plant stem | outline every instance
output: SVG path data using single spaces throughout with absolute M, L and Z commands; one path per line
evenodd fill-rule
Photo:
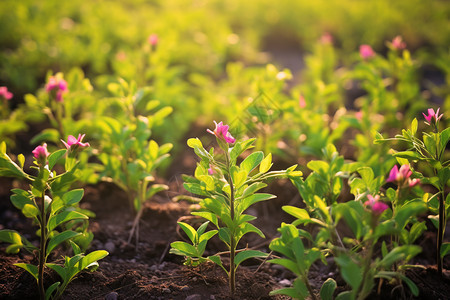
M 45 299 L 44 277 L 44 273 L 46 248 L 46 225 L 47 219 L 46 221 L 45 202 L 45 191 L 43 191 L 42 194 L 40 206 L 41 212 L 41 228 L 40 241 L 39 262 L 38 279 L 38 283 L 40 298 L 41 300 Z
M 444 194 L 444 192 L 442 189 L 440 194 L 441 194 L 439 198 L 439 221 L 438 232 L 437 249 L 436 253 L 437 257 L 437 262 L 438 272 L 441 277 L 442 275 L 443 266 L 442 268 L 443 261 L 440 255 L 440 252 L 443 241 L 444 230 L 445 216 Z
M 233 299 L 235 292 L 235 263 L 234 263 L 236 247 L 235 234 L 235 229 L 233 225 L 233 228 L 230 228 L 230 262 L 229 279 L 229 283 L 231 296 Z M 234 215 L 234 189 L 232 177 L 231 173 L 229 173 L 230 195 L 230 216 L 234 226 L 235 213 Z M 228 171 L 231 167 L 230 162 L 228 155 L 228 150 L 226 156 Z

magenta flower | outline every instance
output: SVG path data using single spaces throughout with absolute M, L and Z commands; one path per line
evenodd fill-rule
M 81 135 L 80 133 L 78 136 L 78 138 L 73 137 L 75 136 L 69 135 L 68 137 L 67 144 L 65 141 L 61 140 L 65 146 L 68 150 L 73 150 L 78 148 L 81 147 L 81 148 L 90 146 L 90 144 L 86 142 L 87 143 L 82 143 L 82 139 L 84 138 L 85 134 Z
M 412 174 L 409 164 L 405 164 L 400 167 L 400 169 L 399 170 L 396 164 L 393 168 L 392 168 L 386 181 L 387 182 L 397 182 L 398 185 L 401 186 L 406 183 L 409 187 L 413 187 L 420 183 L 420 179 L 411 179 L 410 177 Z
M 431 124 L 431 121 L 434 119 L 435 122 L 439 121 L 442 118 L 443 114 L 439 115 L 439 111 L 440 109 L 439 107 L 435 113 L 434 110 L 435 109 L 429 108 L 428 111 L 428 115 L 426 115 L 423 113 L 422 113 L 428 123 Z
M 410 168 L 409 164 L 405 164 L 400 167 L 400 169 L 399 170 L 396 164 L 393 168 L 392 168 L 386 181 L 387 182 L 395 182 L 393 181 L 401 182 L 407 179 L 411 176 L 412 172 L 410 169 Z
M 377 215 L 379 215 L 389 208 L 389 206 L 383 202 L 379 200 L 381 196 L 377 195 L 374 198 L 371 194 L 367 196 L 368 200 L 363 205 L 369 208 Z
M 51 76 L 48 81 L 45 87 L 47 93 L 54 92 L 55 94 L 56 101 L 61 102 L 62 102 L 63 98 L 63 94 L 64 94 L 68 92 L 68 86 L 66 81 L 60 76 Z
M 366 59 L 367 59 L 371 58 L 375 56 L 375 53 L 370 45 L 363 44 L 365 45 L 361 45 L 359 49 L 361 58 Z
M 42 164 L 42 165 L 46 163 L 47 158 L 49 155 L 50 154 L 47 149 L 47 144 L 45 143 L 41 146 L 37 146 L 32 152 L 35 158 L 38 162 L 38 163 Z
M 0 98 L 5 98 L 3 99 L 10 100 L 13 96 L 13 94 L 12 93 L 8 91 L 7 87 L 2 86 L 1 88 L 0 86 Z
M 227 125 L 223 125 L 223 123 L 222 122 L 216 123 L 214 120 L 216 127 L 214 131 L 212 131 L 209 129 L 206 131 L 214 135 L 219 139 L 223 140 L 228 143 L 231 144 L 235 142 L 237 140 L 233 137 L 232 137 L 230 132 L 228 132 L 229 126 Z
M 215 170 L 214 170 L 212 165 L 209 166 L 211 167 L 207 170 L 209 175 L 213 175 L 215 172 Z
M 402 50 L 406 48 L 406 44 L 403 40 L 401 36 L 396 36 L 392 41 L 391 43 L 393 48 L 397 50 Z
M 151 34 L 148 38 L 148 43 L 152 46 L 156 46 L 158 43 L 158 35 L 156 34 Z

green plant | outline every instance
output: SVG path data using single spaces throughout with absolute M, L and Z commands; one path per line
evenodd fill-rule
M 7 253 L 18 253 L 22 248 L 31 253 L 37 253 L 38 265 L 23 263 L 14 264 L 28 272 L 36 279 L 41 299 L 59 299 L 66 287 L 78 273 L 84 270 L 95 270 L 98 266 L 97 261 L 109 254 L 103 250 L 98 250 L 85 255 L 81 253 L 81 249 L 73 240 L 83 233 L 64 228 L 65 224 L 80 220 L 87 220 L 88 216 L 76 210 L 77 206 L 83 195 L 83 189 L 67 190 L 73 180 L 76 163 L 68 163 L 64 172 L 58 174 L 53 169 L 58 160 L 67 154 L 69 159 L 75 160 L 76 153 L 79 149 L 89 145 L 81 143 L 81 141 L 68 141 L 68 149 L 60 149 L 50 154 L 47 149 L 47 145 L 38 146 L 33 152 L 35 160 L 33 168 L 37 170 L 37 175 L 30 175 L 23 170 L 25 158 L 22 154 L 18 156 L 19 165 L 12 161 L 6 153 L 6 145 L 3 141 L 0 146 L 0 175 L 14 177 L 26 180 L 30 183 L 30 190 L 16 189 L 12 190 L 11 202 L 16 208 L 20 209 L 24 216 L 31 219 L 38 228 L 37 234 L 40 241 L 39 247 L 36 247 L 16 230 L 0 230 L 0 240 L 11 244 L 7 249 Z M 69 241 L 74 252 L 74 257 L 66 257 L 64 266 L 46 262 L 59 244 Z M 44 284 L 44 271 L 46 267 L 53 269 L 60 275 L 63 281 L 53 283 L 45 291 Z
M 447 145 L 450 140 L 450 128 L 440 129 L 441 119 L 443 115 L 439 115 L 439 108 L 436 112 L 430 108 L 427 113 L 427 115 L 423 114 L 427 124 L 431 130 L 427 132 L 422 132 L 422 139 L 416 137 L 418 128 L 418 122 L 415 118 L 411 124 L 410 129 L 404 130 L 393 138 L 385 138 L 380 134 L 377 135 L 376 143 L 382 143 L 388 141 L 401 141 L 406 143 L 409 148 L 405 151 L 398 151 L 394 155 L 401 164 L 410 164 L 410 165 L 422 163 L 428 168 L 428 172 L 421 172 L 416 169 L 412 170 L 413 174 L 424 184 L 429 184 L 436 188 L 437 192 L 427 198 L 428 209 L 438 216 L 428 216 L 438 230 L 437 239 L 436 259 L 439 273 L 442 274 L 442 261 L 444 256 L 450 253 L 450 243 L 443 243 L 444 232 L 450 210 L 450 198 L 446 193 L 446 189 L 449 185 L 450 175 L 450 161 L 446 155 L 446 149 Z
M 113 182 L 127 193 L 130 208 L 136 212 L 135 217 L 128 241 L 130 243 L 134 233 L 137 246 L 139 238 L 139 222 L 144 209 L 144 203 L 153 197 L 156 193 L 168 189 L 166 185 L 153 183 L 155 179 L 155 173 L 161 165 L 169 156 L 168 152 L 172 149 L 172 144 L 164 144 L 160 146 L 156 141 L 150 139 L 153 125 L 166 117 L 172 111 L 171 107 L 164 107 L 153 114 L 149 112 L 160 103 L 155 100 L 145 103 L 146 115 L 137 114 L 136 107 L 145 97 L 145 91 L 136 89 L 135 83 L 130 85 L 121 79 L 120 83 L 110 85 L 110 89 L 116 94 L 114 105 L 118 106 L 124 115 L 117 118 L 103 117 L 99 124 L 101 131 L 99 158 L 103 165 L 100 175 L 103 180 Z
M 172 243 L 171 253 L 185 256 L 188 262 L 194 259 L 199 262 L 209 260 L 220 266 L 228 274 L 231 297 L 235 295 L 235 276 L 238 266 L 247 259 L 257 257 L 267 257 L 267 254 L 257 250 L 247 249 L 238 249 L 239 242 L 244 235 L 253 232 L 264 238 L 262 231 L 249 222 L 257 218 L 244 212 L 255 203 L 271 199 L 276 196 L 266 193 L 257 193 L 267 185 L 262 182 L 270 178 L 283 177 L 288 177 L 292 178 L 301 176 L 301 171 L 295 171 L 296 165 L 282 171 L 269 171 L 272 165 L 272 154 L 265 156 L 263 152 L 259 151 L 250 154 L 239 164 L 238 159 L 241 154 L 253 147 L 254 139 L 236 141 L 228 131 L 228 127 L 221 122 L 216 125 L 215 131 L 207 130 L 215 136 L 221 152 L 216 154 L 213 147 L 208 152 L 197 137 L 188 140 L 188 144 L 201 159 L 195 171 L 195 177 L 184 176 L 184 187 L 188 191 L 203 198 L 198 201 L 201 207 L 200 211 L 192 212 L 193 215 L 204 218 L 213 224 L 218 229 L 203 233 L 208 223 L 203 224 L 196 232 L 191 226 L 187 226 L 183 223 L 179 223 L 181 227 L 187 234 L 193 245 L 182 242 L 176 242 Z M 201 257 L 207 242 L 216 232 L 229 251 L 229 269 L 224 267 L 220 254 L 205 257 Z

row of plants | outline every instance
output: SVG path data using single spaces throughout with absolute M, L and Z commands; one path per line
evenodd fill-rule
M 406 264 L 422 250 L 415 242 L 427 228 L 424 218 L 428 218 L 437 229 L 436 258 L 439 274 L 443 272 L 443 259 L 450 251 L 450 244 L 442 241 L 450 206 L 450 198 L 446 192 L 450 178 L 450 161 L 445 158 L 445 150 L 450 139 L 450 127 L 440 131 L 440 121 L 443 115 L 430 108 L 424 117 L 430 130 L 417 137 L 418 120 L 414 119 L 409 129 L 391 139 L 378 134 L 376 144 L 398 139 L 407 142 L 409 150 L 395 152 L 394 156 L 401 167 L 394 166 L 387 176 L 375 176 L 373 169 L 362 163 L 345 161 L 332 144 L 323 149 L 325 160 L 311 160 L 306 166 L 312 171 L 305 180 L 296 165 L 280 171 L 272 171 L 272 154 L 264 155 L 263 151 L 248 151 L 254 147 L 255 139 L 236 140 L 229 131 L 229 127 L 221 122 L 210 133 L 215 135 L 220 151 L 206 150 L 198 138 L 188 140 L 188 144 L 200 158 L 194 177 L 184 176 L 184 186 L 187 191 L 202 198 L 189 197 L 190 201 L 198 202 L 200 208 L 191 214 L 207 220 L 197 229 L 184 222 L 178 222 L 192 244 L 184 242 L 172 242 L 171 253 L 184 256 L 187 264 L 195 266 L 208 261 L 218 264 L 228 275 L 231 297 L 235 292 L 235 276 L 238 266 L 248 258 L 268 258 L 270 254 L 247 248 L 238 249 L 239 242 L 244 235 L 253 232 L 264 238 L 263 232 L 251 223 L 256 217 L 245 213 L 248 208 L 258 202 L 273 199 L 274 195 L 257 192 L 268 186 L 263 182 L 273 178 L 288 177 L 297 188 L 306 207 L 285 206 L 281 208 L 297 219 L 290 224 L 282 223 L 279 229 L 281 236 L 270 243 L 270 249 L 281 256 L 268 262 L 282 265 L 298 276 L 292 287 L 275 291 L 271 294 L 283 294 L 296 298 L 316 297 L 308 281 L 308 269 L 319 260 L 326 264 L 329 256 L 333 258 L 350 289 L 338 294 L 336 299 L 365 299 L 372 292 L 377 281 L 381 288 L 384 280 L 400 285 L 405 282 L 414 296 L 418 296 L 418 288 L 404 273 L 408 268 L 421 267 Z M 58 299 L 68 284 L 81 270 L 98 268 L 97 261 L 107 255 L 106 251 L 98 250 L 85 255 L 83 251 L 93 236 L 85 233 L 87 228 L 83 223 L 89 218 L 78 206 L 83 194 L 83 189 L 69 190 L 76 178 L 75 171 L 81 163 L 75 157 L 81 149 L 91 145 L 82 142 L 84 134 L 61 141 L 66 148 L 49 154 L 46 143 L 32 151 L 37 175 L 29 175 L 24 171 L 25 157 L 19 154 L 17 165 L 6 153 L 6 143 L 1 144 L 0 174 L 30 181 L 29 190 L 14 189 L 10 201 L 37 225 L 40 243 L 38 248 L 15 230 L 0 230 L 0 240 L 11 244 L 6 251 L 17 254 L 22 248 L 39 256 L 38 266 L 23 263 L 15 264 L 30 273 L 37 281 L 41 299 Z M 46 261 L 57 245 L 69 241 L 75 256 L 66 258 L 63 266 Z M 229 251 L 206 257 L 203 256 L 209 240 L 217 234 Z M 55 282 L 45 291 L 43 282 L 44 266 L 52 269 L 60 275 L 64 282 Z M 322 299 L 332 299 L 337 283 L 330 277 L 319 292 Z M 151 180 L 141 177 L 146 199 L 162 188 L 147 185 Z M 354 198 L 347 201 L 338 201 L 345 179 Z M 64 171 L 59 174 L 53 169 L 64 158 Z M 422 185 L 431 185 L 437 190 L 433 193 L 425 192 Z M 135 206 L 138 214 L 132 230 L 136 229 L 142 209 Z M 423 162 L 427 167 L 423 173 L 413 166 Z M 222 255 L 229 255 L 228 270 L 222 259 Z M 134 203 L 143 206 L 137 194 Z M 217 229 L 206 231 L 211 222 Z M 310 224 L 318 227 L 319 231 L 311 231 Z M 351 232 L 337 228 L 344 224 Z M 243 153 L 251 153 L 242 158 Z
M 148 40 L 140 40 L 142 46 L 116 56 L 112 66 L 114 75 L 96 76 L 94 86 L 78 67 L 66 73 L 46 74 L 46 84 L 35 93 L 24 95 L 24 103 L 12 105 L 16 99 L 6 87 L 0 87 L 2 111 L 0 130 L 1 144 L 0 175 L 19 178 L 29 186 L 12 190 L 11 202 L 38 227 L 39 247 L 14 230 L 0 230 L 0 240 L 11 244 L 6 251 L 15 254 L 22 248 L 35 254 L 39 264 L 17 264 L 36 278 L 41 299 L 57 298 L 80 271 L 98 267 L 97 261 L 108 254 L 99 250 L 86 254 L 93 237 L 87 219 L 96 215 L 79 207 L 83 189 L 71 189 L 73 185 L 96 184 L 101 181 L 112 182 L 127 193 L 130 209 L 136 213 L 128 241 L 139 242 L 139 223 L 146 201 L 169 187 L 158 182 L 169 162 L 169 153 L 180 155 L 183 137 L 194 127 L 204 127 L 216 118 L 229 120 L 231 129 L 219 122 L 212 133 L 216 138 L 219 148 L 203 147 L 203 137 L 187 140 L 200 159 L 193 177 L 184 177 L 186 190 L 197 197 L 187 197 L 202 208 L 191 213 L 206 220 L 198 229 L 185 222 L 178 222 L 191 243 L 173 242 L 172 253 L 184 256 L 187 264 L 194 265 L 208 261 L 218 264 L 229 278 L 231 296 L 235 293 L 235 276 L 238 266 L 249 258 L 269 258 L 268 254 L 255 249 L 240 248 L 243 236 L 249 233 L 265 234 L 251 223 L 256 218 L 246 211 L 251 205 L 274 198 L 272 194 L 260 192 L 270 179 L 285 177 L 291 180 L 303 199 L 302 207 L 287 206 L 282 209 L 298 219 L 291 224 L 281 224 L 280 237 L 271 242 L 270 249 L 280 256 L 270 261 L 288 268 L 298 276 L 292 287 L 277 292 L 297 298 L 315 297 L 308 280 L 309 267 L 332 256 L 349 288 L 338 295 L 339 299 L 363 299 L 369 295 L 377 282 L 406 283 L 414 296 L 418 289 L 404 274 L 410 260 L 422 250 L 414 242 L 428 229 L 425 220 L 429 219 L 437 230 L 436 264 L 442 273 L 442 259 L 450 250 L 443 237 L 450 204 L 448 185 L 450 179 L 448 144 L 450 132 L 438 110 L 429 109 L 424 115 L 427 125 L 414 118 L 428 108 L 431 95 L 446 98 L 441 106 L 446 113 L 450 105 L 446 86 L 428 85 L 431 92 L 421 89 L 419 75 L 424 59 L 413 58 L 400 36 L 389 42 L 386 56 L 377 53 L 368 45 L 361 45 L 343 66 L 331 35 L 323 35 L 306 58 L 301 84 L 286 88 L 292 75 L 288 69 L 280 70 L 273 65 L 247 67 L 240 63 L 227 63 L 227 78 L 216 78 L 204 70 L 188 72 L 175 63 L 163 45 L 170 42 L 170 36 L 151 35 Z M 16 135 L 31 128 L 34 136 L 29 143 L 34 147 L 33 156 L 15 155 L 6 151 L 16 147 Z M 208 241 L 217 235 L 229 250 L 224 253 L 204 256 Z M 64 265 L 56 264 L 55 250 L 59 244 L 71 247 L 73 255 L 64 257 Z M 45 289 L 43 273 L 46 268 L 54 270 L 63 279 Z M 337 283 L 329 278 L 320 291 L 322 299 L 332 299 Z M 284 170 L 272 171 L 272 155 L 276 162 L 300 163 Z M 444 55 L 434 61 L 450 79 Z M 36 164 L 30 172 L 25 171 L 31 160 Z M 347 195 L 341 192 L 345 185 L 351 192 Z M 401 135 L 389 138 L 406 126 Z M 362 96 L 347 97 L 352 91 Z

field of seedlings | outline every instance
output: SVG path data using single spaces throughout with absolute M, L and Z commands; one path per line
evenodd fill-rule
M 411 299 L 450 299 L 450 3 L 441 0 L 295 1 L 245 0 L 114 0 L 64 1 L 2 0 L 0 10 L 0 299 L 87 299 L 92 300 L 145 299 L 204 300 L 309 299 L 316 300 Z

